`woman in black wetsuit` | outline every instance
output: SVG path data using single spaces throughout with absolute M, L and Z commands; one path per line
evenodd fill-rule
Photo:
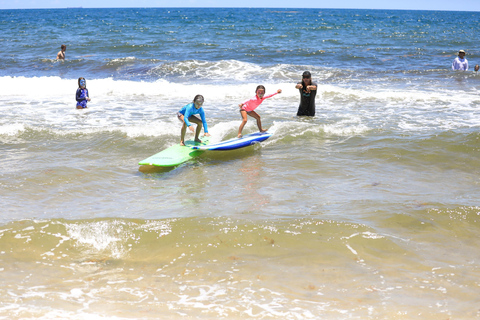
M 297 116 L 315 116 L 315 98 L 317 90 L 317 83 L 313 82 L 312 83 L 311 74 L 309 71 L 305 71 L 302 76 L 302 81 L 297 83 L 295 88 L 299 89 L 300 95 L 300 104 L 298 109 Z

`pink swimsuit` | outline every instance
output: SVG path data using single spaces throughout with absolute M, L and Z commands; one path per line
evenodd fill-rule
M 256 95 L 255 97 L 244 102 L 242 107 L 241 110 L 246 110 L 244 111 L 250 112 L 254 110 L 266 99 L 272 97 L 277 94 L 277 92 L 266 96 L 265 96 L 261 99 Z

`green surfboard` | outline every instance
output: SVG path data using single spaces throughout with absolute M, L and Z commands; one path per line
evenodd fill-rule
M 181 146 L 179 143 L 139 162 L 139 165 L 146 165 L 166 167 L 176 166 L 185 162 L 203 153 L 205 150 L 193 150 L 192 147 L 195 146 L 203 146 L 209 144 L 209 137 L 203 137 L 199 138 L 203 141 L 199 143 L 192 140 L 185 141 L 185 146 Z

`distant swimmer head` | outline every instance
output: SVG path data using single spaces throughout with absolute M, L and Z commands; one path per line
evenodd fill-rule
M 258 85 L 255 91 L 256 94 L 259 98 L 263 98 L 265 94 L 266 89 L 265 88 L 263 85 Z
M 203 105 L 204 101 L 204 97 L 201 95 L 197 95 L 194 97 L 194 101 L 193 101 L 196 108 L 198 109 Z
M 477 71 L 475 72 L 479 71 L 480 67 L 477 63 L 474 68 L 474 71 Z
M 81 87 L 85 88 L 86 86 L 86 82 L 85 78 L 81 77 L 78 79 L 78 83 L 79 87 Z

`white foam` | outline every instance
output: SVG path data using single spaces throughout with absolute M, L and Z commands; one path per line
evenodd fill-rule
M 10 124 L 6 123 L 8 124 L 0 125 L 0 135 L 14 136 L 21 132 L 25 131 L 25 125 L 20 123 Z
M 211 140 L 211 143 L 216 143 L 222 141 L 226 137 L 230 135 L 231 136 L 236 136 L 238 132 L 238 128 L 240 123 L 240 121 L 224 121 L 213 126 L 209 131 L 209 132 L 212 136 Z
M 337 122 L 339 123 L 323 125 L 323 129 L 325 133 L 329 135 L 340 136 L 350 136 L 361 135 L 369 131 L 370 129 L 369 127 L 361 123 L 361 120 L 359 119 L 356 121 L 352 119 L 344 120 Z
M 16 135 L 28 128 L 34 130 L 49 130 L 56 134 L 65 134 L 82 132 L 117 131 L 125 132 L 128 137 L 169 135 L 178 134 L 179 124 L 175 115 L 180 108 L 191 101 L 197 93 L 205 96 L 204 106 L 210 130 L 220 137 L 234 133 L 239 126 L 238 104 L 253 97 L 257 82 L 246 83 L 218 82 L 214 84 L 189 82 L 179 83 L 162 80 L 146 82 L 106 79 L 86 79 L 92 101 L 88 103 L 89 108 L 85 110 L 76 110 L 74 95 L 77 88 L 77 79 L 62 79 L 58 77 L 27 78 L 23 77 L 0 77 L 0 85 L 5 89 L 0 92 L 0 110 L 2 114 L 0 121 L 0 135 Z M 368 88 L 345 88 L 328 84 L 319 84 L 317 98 L 317 115 L 313 123 L 322 123 L 324 133 L 335 135 L 353 135 L 362 134 L 374 128 L 393 128 L 404 131 L 415 131 L 435 128 L 448 129 L 480 127 L 480 117 L 477 112 L 479 101 L 476 90 L 465 92 L 443 89 L 426 91 L 408 89 Z M 278 83 L 265 83 L 268 94 L 282 88 L 282 93 L 264 101 L 257 110 L 264 123 L 281 119 L 290 123 L 298 108 L 298 92 L 291 81 Z M 293 121 L 294 131 L 302 131 L 303 126 L 310 126 L 301 121 Z M 246 65 L 237 61 L 222 61 L 240 68 Z M 247 129 L 255 123 L 249 118 Z M 320 130 L 316 125 L 308 130 Z M 260 67 L 252 64 L 253 70 Z M 215 63 L 211 68 L 219 67 Z
M 120 258 L 124 256 L 131 250 L 128 246 L 128 241 L 135 238 L 135 230 L 138 230 L 158 233 L 159 237 L 171 233 L 170 221 L 162 221 L 148 222 L 144 224 L 138 224 L 133 222 L 115 221 L 106 220 L 104 221 L 98 221 L 82 223 L 70 223 L 65 225 L 69 237 L 79 245 L 84 247 L 84 254 L 98 254 L 98 253 L 110 255 L 114 258 Z
M 112 132 L 117 131 L 125 133 L 129 137 L 133 138 L 143 136 L 151 136 L 156 137 L 175 134 L 180 134 L 181 123 L 176 119 L 173 121 L 160 121 L 144 125 L 139 124 L 134 126 L 116 127 L 111 127 L 106 130 Z
M 109 62 L 108 64 L 120 62 L 125 62 L 125 61 L 129 62 L 132 61 L 132 62 L 136 60 L 136 57 L 130 56 L 132 57 L 127 57 L 114 59 Z
M 192 101 L 196 94 L 203 94 L 207 104 L 215 105 L 217 100 L 236 100 L 232 103 L 237 104 L 254 96 L 257 83 L 241 84 L 214 84 L 180 83 L 169 82 L 165 80 L 158 80 L 154 82 L 144 82 L 121 80 L 114 80 L 110 78 L 104 79 L 87 79 L 87 86 L 92 100 L 89 105 L 94 105 L 101 101 L 117 101 L 127 103 L 150 98 L 157 106 L 161 106 L 170 101 L 179 102 L 181 106 Z M 0 97 L 4 97 L 25 102 L 36 102 L 40 104 L 44 102 L 61 102 L 71 105 L 75 105 L 75 92 L 78 87 L 77 79 L 62 79 L 58 77 L 36 77 L 32 78 L 20 77 L 0 77 L 0 84 L 3 89 L 0 93 Z M 272 93 L 282 87 L 286 92 L 281 95 L 289 94 L 287 88 L 292 87 L 291 82 L 267 85 L 267 93 Z M 291 89 L 290 94 L 297 95 L 296 89 Z
M 113 226 L 109 223 L 105 221 L 100 222 L 98 222 L 83 224 L 70 224 L 66 225 L 68 235 L 78 243 L 84 246 L 92 248 L 96 252 L 104 252 L 108 249 L 114 258 L 121 258 L 124 254 L 124 248 L 122 248 L 122 239 L 120 232 L 119 226 Z
M 262 66 L 257 64 L 234 60 L 207 61 L 195 60 L 168 62 L 152 69 L 151 73 L 156 74 L 163 77 L 171 75 L 183 78 L 198 78 L 221 83 L 244 82 L 250 82 L 254 80 L 272 82 L 287 81 L 291 82 L 294 79 L 298 79 L 301 73 L 298 68 L 287 64 L 279 64 L 271 66 Z

